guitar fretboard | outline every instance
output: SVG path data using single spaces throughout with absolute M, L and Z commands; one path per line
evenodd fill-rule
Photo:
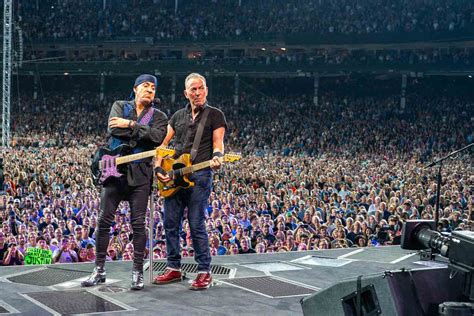
M 183 167 L 179 169 L 173 170 L 168 171 L 168 175 L 172 178 L 176 176 L 184 176 L 200 170 L 205 168 L 210 167 L 211 163 L 212 160 L 208 160 L 194 165 Z M 222 158 L 221 163 L 223 163 L 232 162 L 240 160 L 241 156 L 236 154 L 227 154 Z M 184 154 L 187 155 L 189 154 Z
M 186 175 L 197 171 L 208 167 L 210 166 L 210 160 L 208 161 L 202 162 L 191 166 L 182 168 L 181 171 L 183 175 Z
M 157 147 L 159 148 L 143 152 L 116 158 L 115 160 L 115 164 L 118 165 L 150 157 L 152 157 L 158 154 L 158 155 L 162 157 L 169 156 L 167 155 L 172 156 L 174 153 L 174 149 L 172 149 L 165 147 Z
M 116 158 L 116 165 L 118 165 L 141 159 L 142 159 L 155 156 L 156 152 L 156 150 L 150 150 L 148 151 L 147 151 L 139 153 Z

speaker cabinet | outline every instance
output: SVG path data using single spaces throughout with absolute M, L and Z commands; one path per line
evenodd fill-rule
M 451 271 L 446 268 L 405 270 L 375 274 L 348 279 L 320 291 L 301 300 L 304 315 L 335 315 L 356 316 L 360 310 L 360 316 L 385 315 L 398 315 L 402 316 L 423 315 L 438 315 L 438 307 L 440 303 L 451 301 L 458 301 L 462 299 L 462 289 L 464 278 L 460 275 L 450 275 Z

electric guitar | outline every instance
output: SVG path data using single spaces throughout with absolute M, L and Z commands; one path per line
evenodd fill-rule
M 123 175 L 118 169 L 117 166 L 130 162 L 150 157 L 156 156 L 165 157 L 174 155 L 175 150 L 167 147 L 158 147 L 155 149 L 135 154 L 125 155 L 124 154 L 130 151 L 130 146 L 125 144 L 118 146 L 113 150 L 103 147 L 99 148 L 94 157 L 91 167 L 94 183 L 101 185 L 105 183 L 105 181 L 112 177 L 119 177 Z
M 188 177 L 191 173 L 210 167 L 211 160 L 206 161 L 192 165 L 191 161 L 190 154 L 182 154 L 179 158 L 175 159 L 165 156 L 162 162 L 161 166 L 167 173 L 171 180 L 165 183 L 158 180 L 158 188 L 161 196 L 166 197 L 164 198 L 170 197 L 177 193 L 181 189 L 186 189 L 194 186 L 194 183 Z M 241 156 L 237 154 L 225 154 L 222 159 L 223 162 L 234 162 L 240 160 Z

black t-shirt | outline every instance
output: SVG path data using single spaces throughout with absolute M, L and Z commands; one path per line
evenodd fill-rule
M 267 240 L 272 244 L 276 241 L 276 237 L 274 235 L 270 234 L 266 235 L 263 235 L 263 238 Z
M 10 260 L 8 265 L 10 266 L 17 265 L 22 265 L 22 261 L 19 259 L 18 254 L 16 256 L 12 256 L 11 255 Z M 7 257 L 7 255 L 4 255 L 4 259 L 3 257 L 4 262 Z M 2 264 L 6 265 L 4 263 Z M 6 252 L 4 253 L 6 254 Z
M 185 108 L 178 110 L 171 118 L 169 123 L 175 132 L 174 140 L 176 149 L 176 157 L 184 153 L 190 153 L 193 145 L 194 139 L 196 133 L 202 116 L 202 112 L 199 113 L 194 122 L 192 119 L 191 107 L 189 103 Z M 209 111 L 196 157 L 192 164 L 194 164 L 212 159 L 213 146 L 212 135 L 213 131 L 221 127 L 227 128 L 227 123 L 224 115 L 222 111 L 206 104 L 207 105 L 203 108 L 208 107 Z M 188 128 L 190 128 L 190 133 L 186 132 Z
M 42 232 L 44 228 L 46 228 L 49 224 L 44 221 L 44 222 L 38 225 L 38 231 L 41 232 Z M 49 223 L 54 227 L 55 231 L 58 227 L 58 225 L 54 222 Z
M 250 248 L 246 251 L 242 250 L 244 249 L 239 249 L 239 254 L 254 254 L 257 252 L 254 249 Z
M 3 248 L 0 248 L 0 265 L 3 265 L 3 261 L 4 255 L 6 252 L 8 248 L 6 242 L 3 246 Z

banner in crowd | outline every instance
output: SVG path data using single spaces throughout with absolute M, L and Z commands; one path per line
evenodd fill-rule
M 25 265 L 32 265 L 47 264 L 51 264 L 52 262 L 52 251 L 50 250 L 41 249 L 37 248 L 27 248 L 27 250 L 25 258 Z

